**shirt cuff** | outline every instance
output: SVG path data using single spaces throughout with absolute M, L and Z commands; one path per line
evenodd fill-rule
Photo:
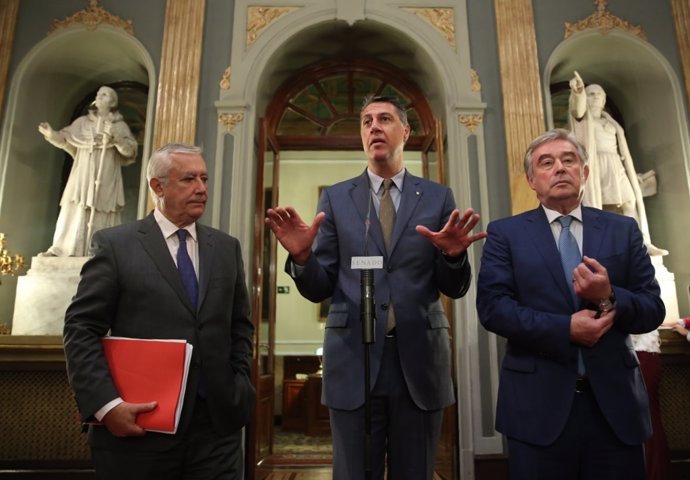
M 296 264 L 291 258 L 289 261 L 289 274 L 292 279 L 296 278 L 300 276 L 304 270 L 306 266 L 301 266 Z
M 120 404 L 125 401 L 119 397 L 109 402 L 99 410 L 95 412 L 94 416 L 100 423 L 107 413 Z

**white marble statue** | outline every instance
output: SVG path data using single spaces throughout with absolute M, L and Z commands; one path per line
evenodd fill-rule
M 38 129 L 48 142 L 66 151 L 73 157 L 74 161 L 60 204 L 60 211 L 57 221 L 52 246 L 41 256 L 87 256 L 91 237 L 96 230 L 119 224 L 121 211 L 125 203 L 121 167 L 135 162 L 138 144 L 122 116 L 116 109 L 118 102 L 117 93 L 110 87 L 102 86 L 98 91 L 88 114 L 78 118 L 70 125 L 58 131 L 54 130 L 47 122 L 40 123 Z
M 606 93 L 600 85 L 590 84 L 585 88 L 584 83 L 578 72 L 574 72 L 574 76 L 570 81 L 569 118 L 571 130 L 585 147 L 589 157 L 589 178 L 585 185 L 583 204 L 598 208 L 612 208 L 627 216 L 635 218 L 642 232 L 645 244 L 650 255 L 667 255 L 668 251 L 654 246 L 651 241 L 642 191 L 625 136 L 623 128 L 604 109 L 606 101 Z M 644 176 L 649 177 L 649 171 Z

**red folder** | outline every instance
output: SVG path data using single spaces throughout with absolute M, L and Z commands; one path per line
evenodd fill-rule
M 136 403 L 157 402 L 157 406 L 153 411 L 137 415 L 136 423 L 146 430 L 172 434 L 176 433 L 182 407 L 192 353 L 192 345 L 183 340 L 142 339 L 118 337 L 104 337 L 103 348 L 114 383 L 122 399 L 127 402 Z

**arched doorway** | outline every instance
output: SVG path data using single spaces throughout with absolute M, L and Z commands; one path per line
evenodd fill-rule
M 307 220 L 315 211 L 320 187 L 357 175 L 364 169 L 366 164 L 359 135 L 359 110 L 365 96 L 372 94 L 397 96 L 406 106 L 412 132 L 406 146 L 406 166 L 412 173 L 444 182 L 443 131 L 421 89 L 397 68 L 382 62 L 359 58 L 322 61 L 304 68 L 278 88 L 259 123 L 257 161 L 255 243 L 253 278 L 255 339 L 254 382 L 258 391 L 257 409 L 248 431 L 248 470 L 262 462 L 270 463 L 274 433 L 274 405 L 286 402 L 276 402 L 273 393 L 283 391 L 284 380 L 276 371 L 292 371 L 286 367 L 276 369 L 276 363 L 296 355 L 313 355 L 322 338 L 322 331 L 317 330 L 321 310 L 300 297 L 287 277 L 279 280 L 286 255 L 263 224 L 264 212 L 269 205 L 293 205 Z M 456 469 L 453 453 L 457 446 L 456 429 L 457 419 L 455 407 L 450 407 L 445 416 L 444 439 L 438 467 L 447 471 L 451 479 Z M 314 380 L 310 374 L 304 385 L 305 432 L 309 434 L 313 410 L 318 408 L 319 395 L 310 394 Z M 291 331 L 319 332 L 309 338 L 309 333 L 299 338 L 282 338 L 281 328 L 287 325 Z M 278 297 L 278 291 L 288 294 Z M 285 156 L 290 159 L 283 165 Z

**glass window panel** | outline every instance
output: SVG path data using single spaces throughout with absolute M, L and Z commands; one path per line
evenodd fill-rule
M 320 80 L 320 85 L 327 94 L 330 101 L 338 114 L 345 114 L 349 112 L 349 87 L 346 75 L 343 74 L 331 77 Z
M 408 122 L 411 128 L 411 135 L 423 135 L 425 132 L 422 131 L 421 123 L 418 116 L 416 109 L 408 109 L 407 112 Z
M 380 79 L 370 77 L 360 73 L 355 73 L 353 76 L 354 102 L 354 110 L 358 113 L 365 97 L 378 91 L 382 82 Z
M 313 117 L 326 122 L 330 121 L 333 116 L 331 111 L 324 102 L 317 87 L 313 84 L 311 84 L 304 89 L 295 97 L 291 101 L 292 104 L 310 113 Z
M 310 119 L 295 111 L 290 108 L 287 108 L 284 113 L 279 125 L 277 135 L 284 135 L 307 136 L 321 136 L 322 126 L 317 124 Z
M 341 120 L 337 121 L 332 125 L 327 134 L 327 135 L 332 136 L 354 136 L 358 137 L 360 135 L 359 122 L 359 118 L 348 118 Z

